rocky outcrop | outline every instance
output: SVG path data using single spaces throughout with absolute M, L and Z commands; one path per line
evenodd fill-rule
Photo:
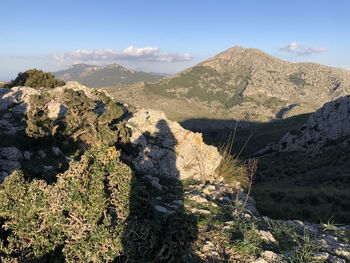
M 24 86 L 0 89 L 0 167 L 1 177 L 21 167 L 21 162 L 26 161 L 31 170 L 41 166 L 43 171 L 52 166 L 49 160 L 56 156 L 56 160 L 65 159 L 65 153 L 59 155 L 52 153 L 51 146 L 65 152 L 84 149 L 88 146 L 98 146 L 104 144 L 114 144 L 118 139 L 118 129 L 115 125 L 124 113 L 123 109 L 102 92 L 87 87 L 76 82 L 68 82 L 65 86 L 53 88 L 32 88 Z M 15 152 L 22 156 L 21 158 L 13 158 Z M 33 146 L 38 154 L 31 154 Z M 42 152 L 51 152 L 44 158 Z M 33 165 L 37 159 L 38 165 Z M 56 165 L 62 167 L 61 163 Z
M 345 96 L 327 103 L 321 108 L 310 116 L 310 117 L 306 123 L 300 130 L 295 131 L 291 131 L 284 135 L 278 143 L 270 145 L 258 152 L 257 154 L 263 154 L 269 152 L 288 152 L 297 151 L 306 153 L 312 155 L 318 153 L 323 146 L 332 141 L 346 137 L 350 135 L 350 96 Z
M 136 158 L 133 159 L 133 164 L 140 173 L 147 174 L 157 174 L 184 179 L 189 178 L 201 178 L 207 180 L 222 180 L 216 176 L 215 170 L 219 165 L 222 158 L 216 147 L 207 145 L 203 141 L 201 133 L 194 133 L 181 127 L 179 123 L 168 120 L 164 113 L 160 111 L 142 109 L 133 114 L 132 118 L 128 120 L 127 124 L 132 130 L 131 142 L 139 146 L 140 151 Z

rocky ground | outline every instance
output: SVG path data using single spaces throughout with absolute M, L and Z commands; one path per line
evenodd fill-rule
M 134 221 L 157 222 L 154 232 L 159 236 L 150 235 L 138 253 L 146 256 L 148 247 L 152 248 L 156 256 L 168 260 L 162 262 L 313 262 L 350 262 L 350 227 L 327 224 L 314 224 L 292 220 L 273 220 L 260 214 L 256 207 L 256 202 L 244 193 L 242 184 L 231 180 L 229 185 L 218 169 L 226 157 L 215 148 L 204 143 L 201 134 L 186 130 L 177 123 L 169 120 L 162 112 L 142 109 L 126 115 L 122 107 L 111 102 L 110 98 L 101 93 L 76 83 L 69 84 L 49 91 L 24 87 L 0 89 L 0 122 L 1 126 L 0 163 L 1 181 L 11 178 L 10 174 L 17 169 L 22 169 L 29 186 L 34 178 L 41 188 L 46 181 L 49 187 L 55 187 L 55 176 L 59 173 L 65 173 L 60 178 L 70 178 L 69 170 L 87 164 L 81 163 L 80 156 L 88 147 L 100 147 L 104 144 L 118 146 L 122 151 L 121 159 L 130 165 L 134 171 L 130 193 L 130 215 L 124 227 L 138 238 L 135 247 L 142 245 L 142 235 L 146 235 L 147 224 L 141 225 L 141 229 L 131 229 Z M 4 235 L 1 231 L 0 256 L 6 254 L 9 248 L 3 249 L 7 242 L 3 242 Z M 79 218 L 69 218 L 74 222 L 78 222 L 85 227 L 84 210 Z M 178 253 L 177 248 L 185 249 L 180 258 L 175 257 Z M 96 172 L 104 166 L 98 165 L 90 171 Z M 107 158 L 114 158 L 115 149 Z M 26 255 L 32 253 L 28 244 Z M 71 241 L 80 240 L 76 236 L 72 236 Z M 158 244 L 159 240 L 167 240 L 164 244 Z M 43 225 L 35 230 L 41 233 Z M 11 236 L 11 242 L 17 239 Z M 0 220 L 11 220 L 7 217 Z M 136 197 L 137 203 L 132 203 Z M 16 235 L 16 230 L 10 234 Z

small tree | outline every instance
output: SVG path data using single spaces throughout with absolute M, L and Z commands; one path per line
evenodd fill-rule
M 4 87 L 9 88 L 11 88 L 17 86 L 28 86 L 34 88 L 53 88 L 65 85 L 65 82 L 61 80 L 56 79 L 54 75 L 53 74 L 36 69 L 32 69 L 25 72 L 22 72 L 18 74 L 17 78 L 4 86 Z

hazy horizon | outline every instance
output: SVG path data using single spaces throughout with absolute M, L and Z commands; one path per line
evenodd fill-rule
M 350 22 L 347 12 L 350 8 L 350 2 L 342 0 L 332 1 L 270 1 L 223 1 L 219 3 L 210 1 L 178 1 L 166 4 L 161 1 L 136 1 L 129 3 L 118 1 L 104 1 L 103 5 L 97 6 L 93 3 L 81 1 L 57 1 L 53 2 L 37 1 L 23 2 L 16 0 L 1 2 L 2 20 L 0 27 L 2 38 L 0 45 L 0 79 L 8 81 L 16 76 L 18 72 L 31 68 L 38 68 L 49 71 L 55 71 L 67 68 L 73 64 L 81 63 L 102 65 L 116 63 L 132 69 L 158 73 L 173 74 L 194 65 L 235 45 L 256 48 L 276 57 L 293 62 L 313 62 L 341 68 L 350 68 L 350 52 L 347 44 L 350 40 L 348 29 Z

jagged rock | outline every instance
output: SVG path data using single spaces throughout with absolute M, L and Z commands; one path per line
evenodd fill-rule
M 191 178 L 199 178 L 207 180 L 222 180 L 216 176 L 215 170 L 219 165 L 222 158 L 216 147 L 207 145 L 203 142 L 202 135 L 198 133 L 194 133 L 181 127 L 179 123 L 168 120 L 163 112 L 151 110 L 141 109 L 134 114 L 132 118 L 128 120 L 127 125 L 132 131 L 131 142 L 139 146 L 140 151 L 137 157 L 132 160 L 133 164 L 138 171 L 142 173 L 157 174 L 164 176 L 177 177 L 182 179 Z
M 311 115 L 306 124 L 298 131 L 291 131 L 284 135 L 278 143 L 269 145 L 255 154 L 259 155 L 273 151 L 286 152 L 298 151 L 313 155 L 319 152 L 321 147 L 331 140 L 335 140 L 350 135 L 350 96 L 344 96 L 323 105 L 324 106 Z

